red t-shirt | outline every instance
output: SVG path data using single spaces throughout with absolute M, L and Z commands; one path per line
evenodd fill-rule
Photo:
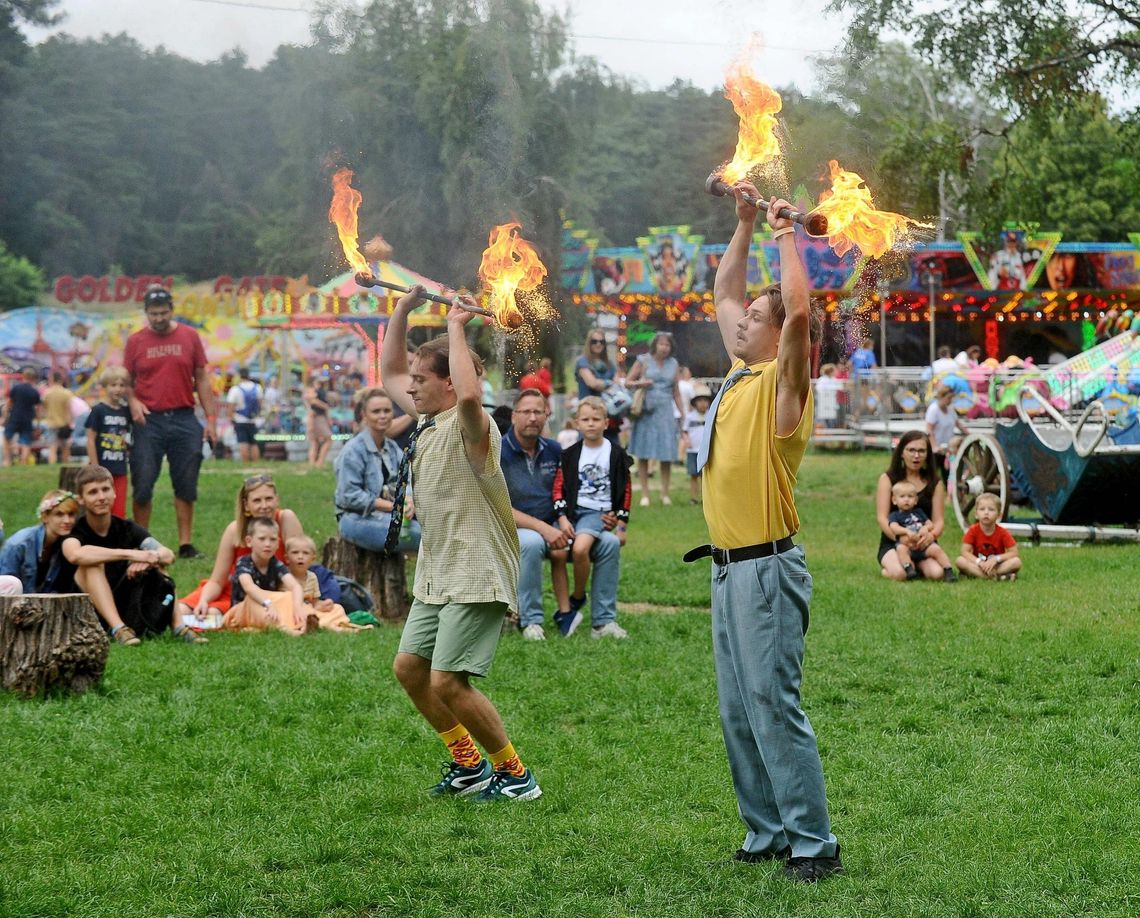
M 195 394 L 194 375 L 195 371 L 206 366 L 206 356 L 200 336 L 189 326 L 175 324 L 174 329 L 169 335 L 159 336 L 148 327 L 129 335 L 124 352 L 124 366 L 132 376 L 135 396 L 151 411 L 162 411 L 193 407 Z
M 1016 545 L 1016 542 L 1008 531 L 1000 525 L 995 525 L 994 532 L 990 535 L 986 535 L 979 524 L 975 523 L 968 529 L 963 538 L 963 543 L 971 546 L 975 554 L 980 558 L 986 558 L 1003 553 Z

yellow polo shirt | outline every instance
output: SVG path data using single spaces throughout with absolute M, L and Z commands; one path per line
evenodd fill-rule
M 798 531 L 799 521 L 793 495 L 797 472 L 812 433 L 813 402 L 810 387 L 802 417 L 795 431 L 785 438 L 775 435 L 776 381 L 776 360 L 750 365 L 751 375 L 744 376 L 726 392 L 718 408 L 713 428 L 705 433 L 713 438 L 709 459 L 703 471 L 703 509 L 711 541 L 719 548 L 736 548 L 777 540 Z M 743 366 L 743 360 L 734 361 L 730 373 Z

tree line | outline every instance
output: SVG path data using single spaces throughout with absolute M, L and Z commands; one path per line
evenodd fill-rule
M 723 95 L 681 82 L 652 91 L 573 53 L 566 23 L 531 0 L 375 0 L 364 7 L 321 4 L 309 47 L 281 47 L 268 65 L 254 70 L 238 51 L 206 64 L 143 48 L 125 35 L 82 41 L 59 35 L 30 48 L 16 26 L 50 18 L 54 0 L 0 0 L 0 266 L 16 263 L 41 275 L 161 272 L 197 279 L 225 274 L 282 273 L 322 281 L 345 269 L 327 215 L 331 171 L 350 164 L 362 193 L 361 240 L 382 232 L 400 262 L 448 283 L 471 285 L 490 226 L 516 218 L 550 266 L 556 265 L 563 214 L 593 231 L 603 243 L 629 244 L 649 226 L 683 221 L 710 240 L 727 240 L 733 227 L 732 207 L 703 193 L 703 177 L 732 154 L 737 120 Z M 880 207 L 943 223 L 944 230 L 997 228 L 1006 220 L 1064 231 L 1069 238 L 1112 241 L 1140 228 L 1135 116 L 1114 112 L 1087 79 L 1049 100 L 1012 98 L 997 78 L 980 82 L 921 53 L 921 47 L 869 46 L 863 30 L 858 55 L 819 61 L 824 80 L 811 96 L 783 87 L 787 183 L 772 192 L 787 193 L 803 182 L 816 195 L 830 157 L 866 177 Z M 2 280 L 8 271 L 0 267 L 0 306 L 21 305 Z

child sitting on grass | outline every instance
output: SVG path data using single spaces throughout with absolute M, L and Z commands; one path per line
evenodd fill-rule
M 924 531 L 933 532 L 933 524 L 927 515 L 917 504 L 918 496 L 914 483 L 904 480 L 895 483 L 891 488 L 892 502 L 896 509 L 888 517 L 889 526 L 896 539 L 894 549 L 908 580 L 918 579 L 921 575 L 913 563 L 929 558 L 938 562 L 944 568 L 943 581 L 954 582 L 957 578 L 946 552 L 934 541 L 924 549 L 912 549 L 900 539 Z
M 329 570 L 316 563 L 316 545 L 310 537 L 302 535 L 289 538 L 286 542 L 286 552 L 289 572 L 301 586 L 307 614 L 315 612 L 320 628 L 336 631 L 355 632 L 364 629 L 350 621 L 343 607 L 330 596 L 322 595 L 320 574 L 328 574 L 324 581 L 337 587 L 337 599 L 339 599 L 339 586 Z
M 1000 501 L 997 495 L 987 492 L 978 496 L 975 505 L 976 522 L 968 529 L 963 538 L 962 553 L 956 560 L 956 565 L 963 575 L 986 579 L 1015 581 L 1022 565 L 1016 542 L 1008 531 L 997 522 L 1001 512 Z
M 553 488 L 554 505 L 560 530 L 572 539 L 571 555 L 574 574 L 574 590 L 569 599 L 569 613 L 557 613 L 555 619 L 564 635 L 570 635 L 581 620 L 581 610 L 586 601 L 585 592 L 591 569 L 590 551 L 603 533 L 613 530 L 620 545 L 624 547 L 631 496 L 630 459 L 620 445 L 613 443 L 604 436 L 608 421 L 605 405 L 596 395 L 580 399 L 576 414 L 577 423 L 582 439 L 563 452 L 561 466 L 555 476 Z M 602 622 L 593 621 L 592 636 L 624 638 L 629 635 L 614 621 Z
M 279 526 L 270 517 L 253 517 L 246 524 L 244 541 L 252 553 L 237 560 L 231 583 L 232 605 L 223 620 L 223 628 L 234 630 L 267 630 L 275 628 L 291 635 L 298 636 L 314 631 L 320 626 L 317 613 L 305 604 L 301 585 L 285 565 L 274 556 L 278 546 Z

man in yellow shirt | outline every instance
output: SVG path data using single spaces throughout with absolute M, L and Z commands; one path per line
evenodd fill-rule
M 70 440 L 73 430 L 73 421 L 71 411 L 71 404 L 74 394 L 65 385 L 65 376 L 61 371 L 54 371 L 52 375 L 52 384 L 42 395 L 45 412 L 46 425 L 48 429 L 48 460 L 49 464 L 66 463 L 70 457 Z
M 746 294 L 747 259 L 758 209 L 743 199 L 743 191 L 759 196 L 754 186 L 742 181 L 734 187 L 738 225 L 715 275 L 714 304 L 724 344 L 734 363 L 706 418 L 706 439 L 698 455 L 698 468 L 703 468 L 704 510 L 712 544 L 691 551 L 686 561 L 712 554 L 712 609 L 714 653 L 722 727 L 741 817 L 749 831 L 734 859 L 744 862 L 784 861 L 784 874 L 795 881 L 812 882 L 842 871 L 838 844 L 830 829 L 822 768 L 812 727 L 800 706 L 800 683 L 812 585 L 802 548 L 791 541 L 799 525 L 793 494 L 797 470 L 812 433 L 810 343 L 819 326 L 812 314 L 807 276 L 796 247 L 794 223 L 777 215 L 789 203 L 772 197 L 766 214 L 780 250 L 781 280 L 749 304 Z

